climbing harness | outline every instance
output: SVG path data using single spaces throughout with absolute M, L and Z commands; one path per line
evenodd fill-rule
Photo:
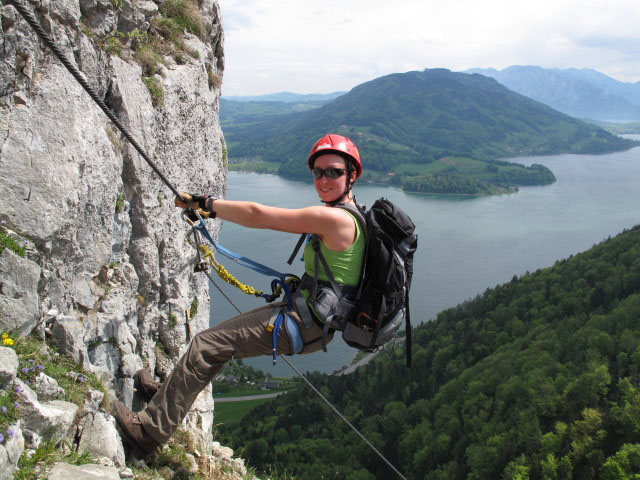
M 182 217 L 191 227 L 195 245 L 197 253 L 196 272 L 201 271 L 206 272 L 209 266 L 225 282 L 239 289 L 245 294 L 263 298 L 268 302 L 273 302 L 284 292 L 286 303 L 286 311 L 290 311 L 293 307 L 293 294 L 300 283 L 300 278 L 292 274 L 283 274 L 264 265 L 230 251 L 213 240 L 203 219 L 197 211 L 191 211 L 199 218 L 196 224 L 187 214 L 187 210 L 183 210 Z M 271 283 L 272 294 L 267 294 L 241 282 L 228 272 L 226 268 L 217 261 L 212 250 L 201 241 L 203 236 L 216 250 L 231 260 L 264 275 L 276 277 Z M 266 328 L 272 335 L 272 342 L 273 366 L 277 361 L 277 337 L 284 320 L 286 317 L 289 328 L 285 327 L 290 336 L 294 352 L 298 354 L 301 349 L 302 339 L 297 331 L 297 336 L 291 333 L 294 327 L 290 323 L 290 318 L 285 312 L 284 306 L 271 320 Z M 214 281 L 209 275 L 209 280 Z M 299 344 L 300 348 L 295 347 Z
M 55 55 L 77 81 L 147 163 L 174 195 L 182 201 L 184 198 L 162 173 L 112 111 L 97 94 L 87 82 L 84 76 L 66 57 L 40 25 L 30 11 L 18 0 L 7 0 L 23 17 L 40 38 Z M 243 313 L 216 284 L 208 271 L 211 261 L 216 263 L 212 252 L 199 248 L 203 243 L 200 236 L 204 237 L 218 252 L 234 261 L 265 275 L 275 276 L 276 280 L 272 282 L 274 294 L 278 286 L 285 292 L 287 299 L 287 310 L 291 311 L 292 305 L 291 292 L 297 278 L 293 275 L 283 274 L 228 250 L 215 242 L 206 228 L 204 222 L 200 216 L 198 224 L 191 222 L 194 242 L 197 247 L 198 262 L 196 266 L 196 271 L 201 271 L 205 273 L 213 285 L 217 288 L 236 310 L 239 314 Z M 382 453 L 377 450 L 308 380 L 285 356 L 281 357 L 292 369 L 321 399 L 328 406 L 403 480 L 407 480 Z M 275 361 L 277 353 L 275 340 L 284 321 L 286 328 L 290 318 L 281 308 L 272 325 L 273 343 L 273 356 Z M 292 345 L 296 354 L 295 343 L 292 338 Z
M 283 321 L 284 319 L 284 313 L 281 308 L 270 320 L 266 328 L 266 330 L 272 333 L 272 344 L 273 346 L 272 351 L 273 365 L 277 364 L 276 363 L 277 357 L 277 337 Z

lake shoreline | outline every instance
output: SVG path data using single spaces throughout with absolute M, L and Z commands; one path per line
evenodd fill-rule
M 451 196 L 474 197 L 481 198 L 491 196 L 511 195 L 517 193 L 522 186 L 542 186 L 549 185 L 549 183 L 529 185 L 520 185 L 508 188 L 512 189 L 501 189 L 504 191 L 497 191 L 489 193 L 466 193 L 444 192 L 429 192 L 409 190 L 405 190 L 394 185 L 389 185 L 388 182 L 378 182 L 371 180 L 359 180 L 360 185 L 365 184 L 369 186 L 389 188 L 411 194 L 440 196 L 438 195 Z M 290 178 L 274 172 L 266 172 L 259 169 L 254 170 L 248 169 L 229 169 L 228 172 L 241 173 L 249 173 L 261 175 L 268 175 L 273 176 L 291 181 L 296 181 L 307 184 L 312 184 L 312 182 L 308 182 L 300 179 Z

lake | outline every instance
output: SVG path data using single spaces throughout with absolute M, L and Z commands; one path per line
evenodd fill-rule
M 551 168 L 558 180 L 549 186 L 523 187 L 515 194 L 487 197 L 411 194 L 390 188 L 359 185 L 354 189 L 359 202 L 369 206 L 382 195 L 396 203 L 410 215 L 416 225 L 419 236 L 411 295 L 412 325 L 433 319 L 438 312 L 480 294 L 486 289 L 508 281 L 514 276 L 553 265 L 555 261 L 577 253 L 640 222 L 640 147 L 624 152 L 596 155 L 562 155 L 506 159 L 525 164 L 539 163 Z M 232 200 L 248 200 L 272 205 L 292 208 L 320 204 L 312 185 L 269 175 L 229 172 L 228 198 Z M 226 222 L 220 232 L 220 244 L 277 270 L 302 274 L 302 261 L 289 267 L 286 263 L 298 236 L 269 231 L 248 229 Z M 336 336 L 327 353 L 295 356 L 290 359 L 298 369 L 330 373 L 351 362 L 356 352 Z M 234 308 L 212 287 L 211 325 L 236 314 Z M 269 279 L 219 259 L 242 281 L 263 290 L 269 290 Z M 244 362 L 276 376 L 290 377 L 293 373 L 282 360 L 273 368 L 269 356 Z M 261 305 L 263 301 L 245 295 L 225 284 L 222 288 L 243 311 Z M 640 139 L 640 134 L 625 137 Z

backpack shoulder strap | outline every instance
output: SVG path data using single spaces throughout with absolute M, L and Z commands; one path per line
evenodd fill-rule
M 368 236 L 369 230 L 365 214 L 365 207 L 360 204 L 352 205 L 354 204 L 343 204 L 338 204 L 338 207 L 352 214 L 358 222 L 363 236 L 365 240 L 365 262 L 363 265 L 358 284 L 358 288 L 355 298 L 360 299 L 364 282 L 365 271 L 367 267 L 366 261 L 369 245 Z
M 302 245 L 306 239 L 308 235 L 307 233 L 303 233 L 298 240 L 298 241 L 294 249 L 287 262 L 290 266 L 292 264 Z
M 367 238 L 368 230 L 367 224 L 365 216 L 365 206 L 358 204 L 355 205 L 351 204 L 342 203 L 336 206 L 346 211 L 354 216 L 358 222 L 365 239 Z

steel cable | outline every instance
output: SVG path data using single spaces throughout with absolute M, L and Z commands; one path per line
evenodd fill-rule
M 18 0 L 7 0 L 22 16 L 47 46 L 56 56 L 60 61 L 107 116 L 154 171 L 167 187 L 171 190 L 174 195 L 182 200 L 182 196 L 178 191 L 168 180 L 116 116 L 112 110 L 108 107 L 86 80 L 84 75 L 69 60 L 64 53 L 55 43 L 51 37 L 47 34 L 31 12 Z

